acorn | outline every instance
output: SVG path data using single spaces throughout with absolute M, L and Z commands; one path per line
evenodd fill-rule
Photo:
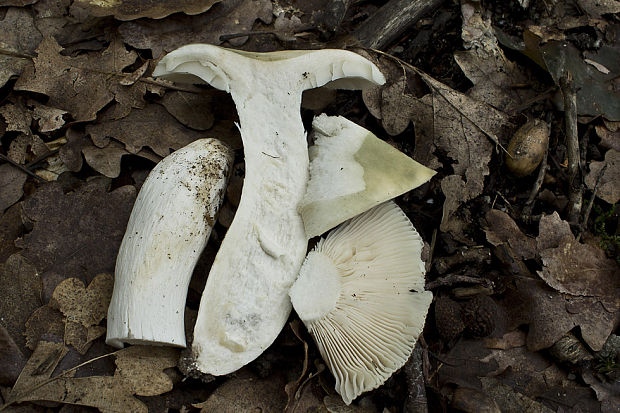
M 529 121 L 517 130 L 507 147 L 506 164 L 507 168 L 515 175 L 521 177 L 531 174 L 538 167 L 542 160 L 548 146 L 550 131 L 549 127 L 546 122 L 539 119 L 535 119 Z
M 462 317 L 462 312 L 461 305 L 457 302 L 445 296 L 439 296 L 435 302 L 435 321 L 438 332 L 442 339 L 446 341 L 450 341 L 456 338 L 464 331 L 465 327 Z
M 478 295 L 464 304 L 463 305 L 462 315 L 466 328 L 466 333 L 473 337 L 480 338 L 485 337 L 491 334 L 495 328 L 495 318 L 498 311 L 497 305 L 491 297 L 484 295 Z

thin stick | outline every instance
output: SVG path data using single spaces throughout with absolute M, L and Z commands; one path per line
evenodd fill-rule
M 583 199 L 581 179 L 581 165 L 579 141 L 577 126 L 577 109 L 576 90 L 570 72 L 569 72 L 560 79 L 560 85 L 563 96 L 565 116 L 566 141 L 568 162 L 569 195 L 568 222 L 575 224 L 579 224 Z
M 538 175 L 533 187 L 522 211 L 521 218 L 525 221 L 529 221 L 530 217 L 533 207 L 534 201 L 541 188 L 546 174 L 547 166 L 547 161 L 549 144 L 547 139 L 547 144 L 545 148 Z
M 2 154 L 0 154 L 0 160 L 3 160 L 10 164 L 21 171 L 33 177 L 39 181 L 42 182 L 47 182 L 46 180 L 39 176 L 22 165 L 19 164 L 14 161 L 6 156 Z
M 602 168 L 598 176 L 594 186 L 592 195 L 589 203 L 584 214 L 583 220 L 580 229 L 580 234 L 575 238 L 579 241 L 583 232 L 585 231 L 589 218 L 591 211 L 598 189 L 601 179 L 605 172 L 608 166 L 607 161 Z

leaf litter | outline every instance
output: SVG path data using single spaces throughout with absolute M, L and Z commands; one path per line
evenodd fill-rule
M 435 394 L 428 407 L 472 401 L 474 412 L 483 409 L 547 411 L 567 408 L 609 411 L 617 399 L 612 356 L 600 356 L 618 320 L 617 265 L 613 259 L 617 217 L 614 213 L 618 128 L 613 104 L 617 91 L 616 26 L 603 11 L 617 6 L 609 0 L 595 8 L 583 1 L 578 16 L 561 1 L 542 11 L 541 6 L 487 5 L 463 0 L 419 21 L 416 28 L 429 35 L 423 42 L 405 36 L 387 52 L 360 51 L 377 63 L 388 79 L 387 85 L 357 94 L 318 90 L 305 94 L 301 112 L 305 122 L 320 111 L 348 116 L 439 173 L 437 179 L 398 200 L 431 247 L 430 278 L 435 293 L 453 298 L 460 310 L 488 295 L 498 308 L 490 336 L 476 340 L 461 331 L 455 342 L 446 342 L 428 322 L 424 332 L 424 385 Z M 2 292 L 18 305 L 1 309 L 0 341 L 6 343 L 0 362 L 9 366 L 0 383 L 15 388 L 2 392 L 5 401 L 44 400 L 94 407 L 104 411 L 156 411 L 197 407 L 227 411 L 240 405 L 280 411 L 287 400 L 293 411 L 398 411 L 415 391 L 401 373 L 350 407 L 340 402 L 312 344 L 275 342 L 276 351 L 295 346 L 285 366 L 264 357 L 237 375 L 196 388 L 191 379 L 180 381 L 177 369 L 178 350 L 134 346 L 111 354 L 102 337 L 115 257 L 136 192 L 155 161 L 199 137 L 217 137 L 240 149 L 234 105 L 227 95 L 209 88 L 180 87 L 148 78 L 158 56 L 186 43 L 203 42 L 260 51 L 329 46 L 327 40 L 346 45 L 346 36 L 377 10 L 379 4 L 353 2 L 339 27 L 328 27 L 322 0 L 302 4 L 294 0 L 229 0 L 194 3 L 207 11 L 186 8 L 184 3 L 125 3 L 103 10 L 99 2 L 39 0 L 25 9 L 26 1 L 4 2 L 0 18 L 0 33 L 5 33 L 0 62 L 0 80 L 5 87 L 0 105 L 0 152 L 18 165 L 0 162 L 0 201 L 6 210 L 0 218 L 0 266 L 6 285 L 22 279 L 29 292 L 13 286 Z M 590 136 L 583 157 L 584 188 L 594 204 L 593 216 L 571 226 L 564 220 L 562 200 L 567 198 L 562 111 L 553 97 L 555 83 L 566 67 L 576 75 L 579 114 L 599 117 L 581 117 L 580 135 Z M 544 119 L 552 126 L 548 166 L 531 216 L 518 215 L 535 177 L 516 179 L 503 172 L 503 146 L 526 117 Z M 555 358 L 556 348 L 569 337 L 594 357 L 577 367 L 572 360 Z M 441 36 L 460 32 L 465 50 L 442 49 Z M 239 188 L 227 195 L 228 226 L 238 203 Z M 498 44 L 518 50 L 536 63 L 517 59 Z M 469 251 L 488 251 L 477 258 L 455 259 Z M 41 183 L 27 176 L 28 170 L 56 183 Z M 214 229 L 214 244 L 220 240 L 227 224 Z M 188 296 L 188 308 L 198 306 L 199 293 Z M 545 77 L 535 63 L 552 75 Z M 296 374 L 303 357 L 305 369 Z

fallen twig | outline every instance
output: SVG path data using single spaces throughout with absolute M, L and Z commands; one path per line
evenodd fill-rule
M 590 201 L 586 209 L 580 228 L 580 232 L 576 238 L 578 242 L 579 241 L 583 232 L 585 231 L 588 222 L 592 207 L 594 203 L 600 181 L 606 170 L 608 166 L 607 161 L 603 166 L 597 178 Z
M 542 186 L 546 172 L 547 168 L 547 161 L 549 145 L 548 140 L 545 148 L 544 153 L 539 169 L 538 175 L 533 187 L 522 211 L 521 215 L 521 219 L 525 221 L 529 222 L 531 214 L 533 209 L 534 201 Z
M 569 195 L 568 216 L 568 221 L 573 224 L 579 224 L 579 220 L 581 213 L 583 193 L 581 178 L 581 165 L 579 141 L 577 126 L 577 111 L 576 90 L 570 73 L 568 73 L 560 79 L 560 86 L 562 91 L 563 97 L 565 116 L 566 141 L 568 162 Z
M 3 160 L 16 168 L 29 175 L 41 182 L 47 182 L 47 181 L 30 170 L 22 165 L 19 164 L 14 161 L 6 156 L 2 154 L 0 154 L 0 160 Z

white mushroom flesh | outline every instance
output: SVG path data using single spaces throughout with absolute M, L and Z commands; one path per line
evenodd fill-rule
M 310 149 L 310 178 L 306 193 L 301 204 L 301 212 L 308 238 L 320 235 L 343 222 L 381 203 L 396 197 L 421 185 L 431 179 L 435 172 L 412 159 L 362 127 L 340 116 L 330 117 L 323 114 L 313 120 L 315 143 Z
M 308 159 L 306 135 L 300 113 L 301 97 L 303 90 L 320 86 L 341 77 L 355 77 L 349 87 L 384 83 L 384 78 L 375 66 L 359 55 L 340 50 L 292 51 L 260 54 L 235 51 L 207 45 L 189 45 L 176 50 L 162 59 L 153 75 L 194 82 L 198 78 L 232 94 L 240 119 L 240 129 L 244 147 L 246 175 L 239 207 L 212 266 L 202 298 L 194 333 L 193 349 L 198 370 L 215 375 L 223 375 L 234 371 L 258 357 L 275 339 L 287 320 L 291 307 L 288 291 L 298 272 L 307 249 L 307 240 L 298 207 L 305 192 L 308 178 Z
M 222 201 L 233 159 L 233 150 L 215 139 L 200 139 L 176 151 L 159 162 L 146 179 L 136 199 L 116 261 L 114 290 L 108 312 L 106 343 L 121 348 L 123 343 L 140 344 L 155 344 L 185 347 L 184 311 L 188 287 L 194 267 L 209 238 L 217 211 Z
M 404 212 L 394 202 L 386 202 L 344 223 L 321 240 L 308 255 L 300 270 L 299 277 L 289 292 L 293 306 L 313 337 L 322 356 L 336 380 L 336 390 L 347 405 L 363 392 L 377 388 L 407 361 L 423 328 L 428 308 L 432 300 L 432 293 L 424 290 L 424 264 L 421 258 L 423 242 Z

